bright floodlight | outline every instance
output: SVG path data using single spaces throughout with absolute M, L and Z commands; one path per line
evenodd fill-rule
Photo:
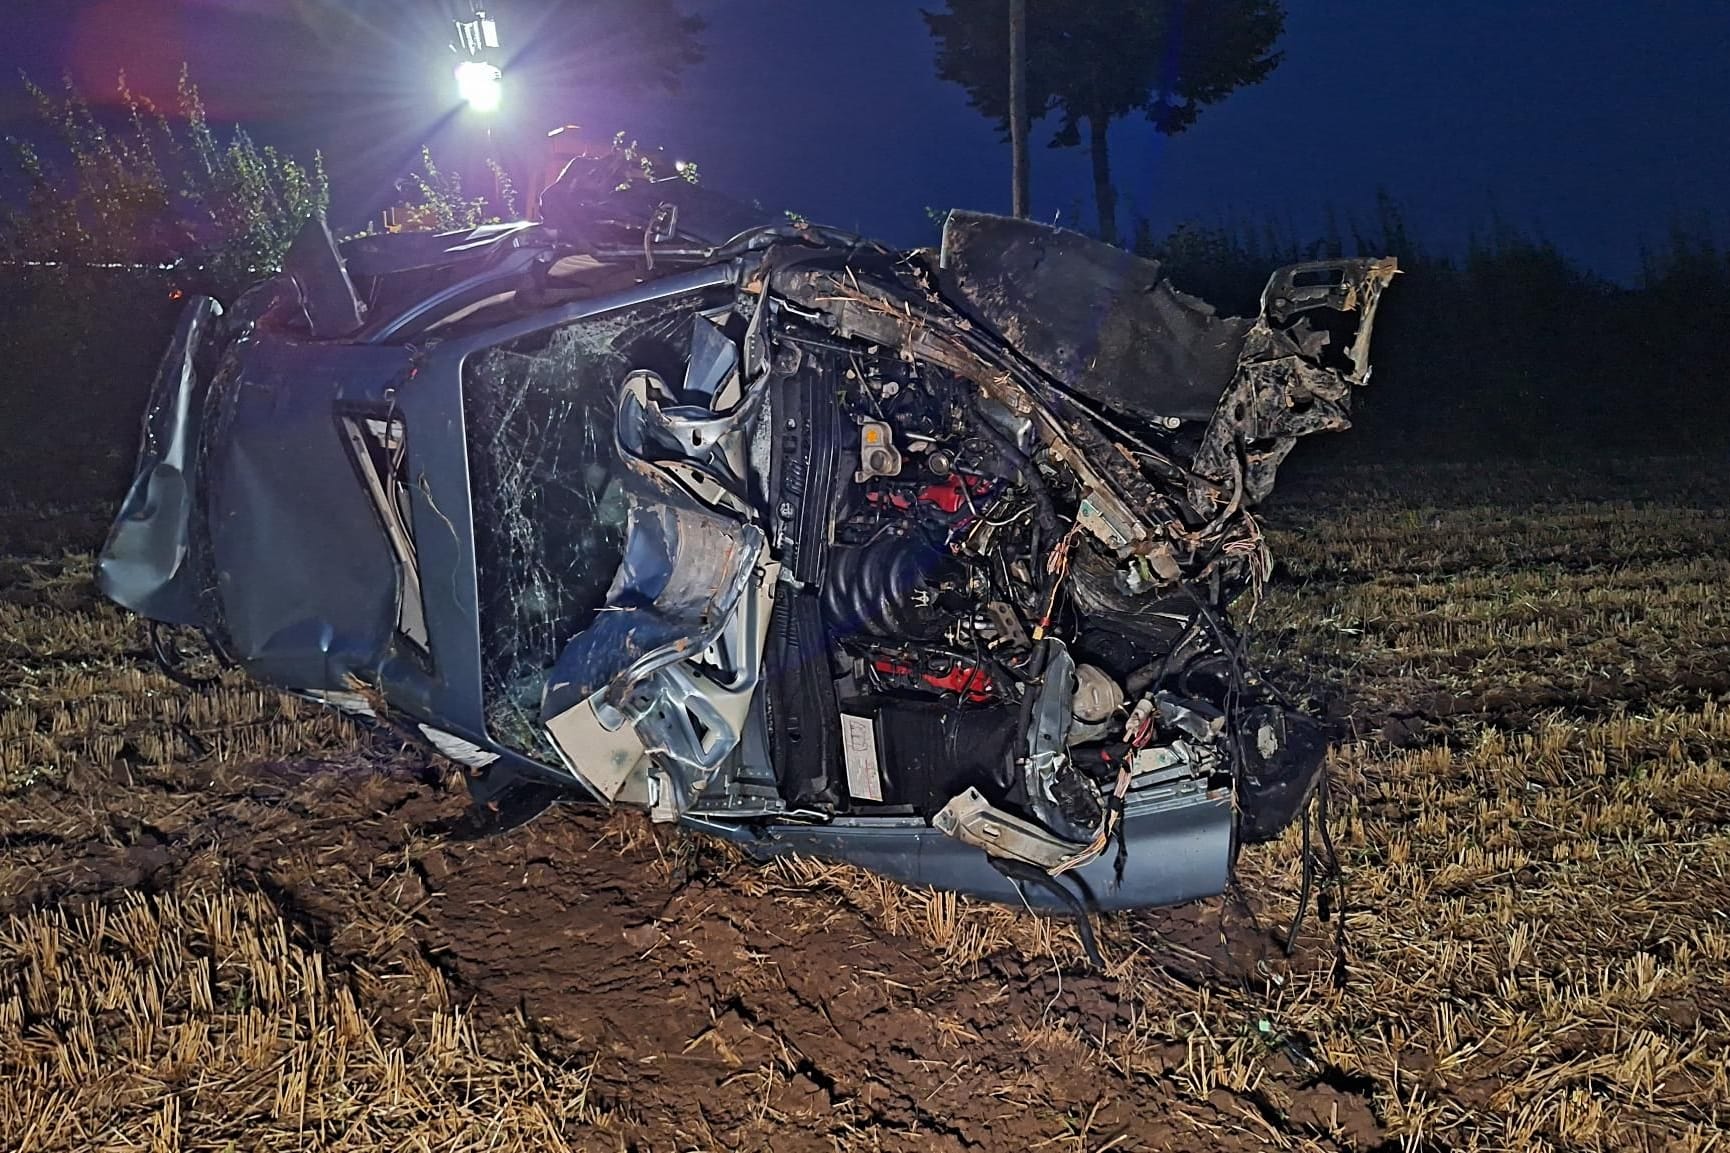
M 502 72 L 496 65 L 476 60 L 468 60 L 458 64 L 455 69 L 455 76 L 460 96 L 471 107 L 478 111 L 487 112 L 495 110 L 500 104 L 502 93 Z

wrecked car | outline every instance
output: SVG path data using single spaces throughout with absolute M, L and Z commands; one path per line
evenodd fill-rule
M 1235 622 L 1269 578 L 1271 559 L 1254 510 L 1297 437 L 1347 426 L 1351 391 L 1368 380 L 1370 331 L 1393 260 L 1331 260 L 1274 271 L 1257 318 L 1225 318 L 1161 278 L 1159 266 L 1072 232 L 992 215 L 951 213 L 937 250 L 898 251 L 808 223 L 763 222 L 682 181 L 656 183 L 578 160 L 543 197 L 541 219 L 446 234 L 375 234 L 338 243 L 315 218 L 274 275 L 225 308 L 204 297 L 187 305 L 148 404 L 138 471 L 98 563 L 106 595 L 163 628 L 198 630 L 217 655 L 262 681 L 394 726 L 465 766 L 481 814 L 501 828 L 562 800 L 635 807 L 766 855 L 795 852 L 849 861 L 911 883 L 1051 906 L 1103 908 L 1175 903 L 1223 891 L 1239 844 L 1271 838 L 1295 819 L 1321 773 L 1325 734 L 1248 664 Z

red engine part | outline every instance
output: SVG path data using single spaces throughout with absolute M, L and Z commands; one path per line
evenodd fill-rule
M 964 696 L 967 700 L 977 703 L 994 699 L 997 693 L 989 675 L 974 666 L 958 665 L 947 674 L 924 674 L 922 678 L 926 683 L 939 690 Z
M 992 480 L 979 476 L 969 476 L 964 479 L 960 473 L 952 473 L 942 481 L 927 486 L 920 494 L 919 499 L 933 505 L 948 514 L 954 514 L 964 506 L 968 492 L 977 497 L 987 494 L 992 487 Z
M 983 703 L 996 699 L 996 688 L 989 674 L 975 666 L 958 663 L 944 673 L 919 672 L 909 665 L 887 658 L 880 657 L 873 660 L 872 666 L 881 675 L 910 682 L 915 680 L 939 692 L 956 694 L 973 703 Z
M 919 499 L 935 506 L 945 513 L 954 514 L 966 503 L 961 477 L 957 474 L 952 474 L 943 481 L 927 486 L 921 493 Z
M 993 482 L 988 478 L 973 475 L 964 479 L 960 473 L 953 473 L 941 480 L 928 485 L 912 496 L 907 490 L 874 491 L 866 494 L 867 503 L 881 507 L 885 505 L 900 510 L 910 509 L 916 501 L 930 504 L 944 513 L 952 515 L 964 508 L 969 490 L 974 497 L 986 495 L 991 490 Z
M 896 491 L 882 492 L 874 492 L 866 493 L 867 503 L 878 506 L 887 505 L 898 510 L 905 510 L 911 508 L 914 500 L 904 493 Z

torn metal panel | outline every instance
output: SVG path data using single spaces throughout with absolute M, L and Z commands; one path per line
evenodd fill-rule
M 473 769 L 485 769 L 500 759 L 500 754 L 483 748 L 475 743 L 422 722 L 417 728 L 439 752 L 457 763 Z
M 715 641 L 748 585 L 765 546 L 760 530 L 696 510 L 638 501 L 631 506 L 624 550 L 605 603 L 589 625 L 565 646 L 547 680 L 541 708 L 545 720 L 605 687 L 614 707 L 625 707 L 633 691 L 658 669 L 689 656 Z
M 357 295 L 335 240 L 322 214 L 310 218 L 284 254 L 283 275 L 294 285 L 300 306 L 311 334 L 316 338 L 343 337 L 358 331 L 364 322 L 367 311 Z
M 740 358 L 738 346 L 724 335 L 718 318 L 698 316 L 692 318 L 691 353 L 682 386 L 687 398 L 695 402 L 709 405 L 715 411 L 727 411 L 725 390 L 730 382 L 736 386 Z
M 1235 369 L 1250 321 L 1216 316 L 1211 305 L 1173 288 L 1158 264 L 1087 236 L 1021 219 L 959 211 L 949 214 L 942 234 L 942 287 L 995 335 L 1053 377 L 1087 398 L 1156 420 L 1207 420 Z
M 711 514 L 644 503 L 633 504 L 624 557 L 606 603 L 591 625 L 569 643 L 549 675 L 541 715 L 567 766 L 604 798 L 615 799 L 633 775 L 646 770 L 649 757 L 664 770 L 661 791 L 679 813 L 738 745 L 761 672 L 762 657 L 780 566 L 758 567 L 765 543 L 759 530 Z
M 589 698 L 561 711 L 547 720 L 547 728 L 564 763 L 571 773 L 590 787 L 604 801 L 618 800 L 632 778 L 643 778 L 648 770 L 648 751 L 630 719 L 616 709 L 606 705 L 604 687 L 595 691 Z
M 1369 342 L 1380 295 L 1398 271 L 1393 259 L 1312 262 L 1276 271 L 1263 294 L 1263 315 L 1248 335 L 1235 376 L 1212 416 L 1194 460 L 1198 476 L 1224 483 L 1246 507 L 1262 501 L 1272 489 L 1279 466 L 1302 435 L 1349 428 L 1350 392 L 1369 379 Z
M 1073 852 L 1073 845 L 1054 836 L 1044 828 L 992 806 L 977 789 L 969 788 L 950 801 L 932 820 L 935 828 L 991 855 L 1025 862 L 1043 868 L 1055 868 Z
M 1400 270 L 1393 258 L 1316 261 L 1284 267 L 1273 273 L 1262 297 L 1263 317 L 1273 325 L 1284 329 L 1307 312 L 1356 313 L 1358 317 L 1351 339 L 1340 346 L 1350 364 L 1340 368 L 1353 384 L 1366 384 L 1370 374 L 1369 350 L 1374 321 L 1382 292 Z M 1305 353 L 1312 352 L 1306 338 Z

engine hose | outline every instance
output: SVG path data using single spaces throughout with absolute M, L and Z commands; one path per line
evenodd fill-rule
M 1169 664 L 1169 659 L 1159 661 L 1154 661 L 1133 670 L 1123 681 L 1123 688 L 1126 699 L 1133 701 L 1137 700 L 1162 678 L 1165 667 Z
M 935 620 L 918 608 L 917 595 L 942 562 L 942 554 L 925 541 L 891 534 L 861 546 L 833 546 L 828 553 L 828 568 L 821 590 L 822 606 L 831 626 L 845 636 L 858 632 L 885 637 L 919 637 L 931 631 Z
M 1010 438 L 988 420 L 979 420 L 976 426 L 984 437 L 989 440 L 1007 464 L 1021 476 L 1035 502 L 1037 520 L 1043 537 L 1053 543 L 1063 535 L 1062 525 L 1049 491 L 1033 462 L 1015 446 Z
M 1043 678 L 1049 661 L 1051 640 L 1042 640 L 1034 643 L 1033 652 L 1028 664 L 1029 686 L 1036 684 Z M 1032 727 L 1033 711 L 1038 693 L 1035 688 L 1029 687 L 1021 696 L 1017 706 L 1017 718 L 1016 733 L 1026 735 Z M 1018 780 L 1021 761 L 1020 753 L 1012 748 L 1006 766 L 1007 780 Z
M 999 429 L 988 420 L 976 421 L 977 427 L 998 452 L 1004 461 L 1021 476 L 1034 501 L 1037 538 L 1034 543 L 1034 555 L 1038 556 L 1056 545 L 1064 536 L 1062 524 L 1049 491 L 1035 464 Z M 1039 585 L 1037 602 L 1041 604 L 1054 604 L 1057 585 L 1062 575 L 1057 571 L 1047 571 Z

